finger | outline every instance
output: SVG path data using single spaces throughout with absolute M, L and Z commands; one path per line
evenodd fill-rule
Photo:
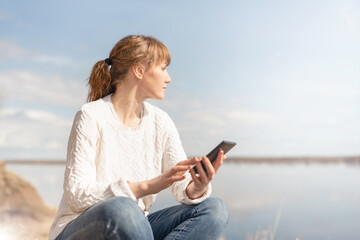
M 192 168 L 192 165 L 175 165 L 171 170 L 171 174 L 182 174 L 180 175 L 184 174 L 184 173 Z
M 196 177 L 196 174 L 194 170 L 195 169 L 191 169 L 190 172 L 192 179 L 195 185 L 200 185 L 201 183 L 198 177 L 197 175 Z
M 214 167 L 216 173 L 217 171 L 222 164 L 224 159 L 224 155 L 225 157 L 223 150 L 220 150 L 217 157 L 216 161 L 214 163 Z
M 174 169 L 172 170 L 176 172 L 180 171 L 183 171 L 190 170 L 192 166 L 193 165 L 176 165 L 171 169 Z
M 200 162 L 199 161 L 196 165 L 198 172 L 199 177 L 201 182 L 204 183 L 208 182 L 207 181 L 207 175 Z M 202 160 L 203 162 L 203 157 Z
M 200 161 L 200 159 L 196 157 L 195 157 L 185 160 L 179 162 L 178 165 L 193 165 Z
M 174 182 L 180 181 L 185 179 L 187 177 L 184 175 L 180 175 L 182 176 L 173 176 L 171 177 L 171 181 Z
M 204 156 L 202 161 L 203 161 L 204 164 L 206 168 L 208 180 L 212 180 L 216 172 L 212 164 L 209 159 L 205 156 Z

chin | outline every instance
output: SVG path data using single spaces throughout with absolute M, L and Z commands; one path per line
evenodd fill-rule
M 163 96 L 159 96 L 159 97 L 155 99 L 159 100 L 163 100 L 165 96 L 164 95 Z
M 163 100 L 164 99 L 164 95 L 157 95 L 159 96 L 154 96 L 150 97 L 151 99 L 158 100 Z

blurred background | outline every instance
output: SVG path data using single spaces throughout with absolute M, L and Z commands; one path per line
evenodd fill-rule
M 130 34 L 152 35 L 166 44 L 173 56 L 168 71 L 172 79 L 163 101 L 149 101 L 169 113 L 176 125 L 188 156 L 203 156 L 224 138 L 239 143 L 227 156 L 234 160 L 224 165 L 214 182 L 214 195 L 222 197 L 230 209 L 230 222 L 223 239 L 355 239 L 360 237 L 360 170 L 359 166 L 360 146 L 360 18 L 360 2 L 353 0 L 286 1 L 282 0 L 226 1 L 23 1 L 0 0 L 0 159 L 6 160 L 6 168 L 18 174 L 33 184 L 47 205 L 56 208 L 61 198 L 65 156 L 68 137 L 75 113 L 86 101 L 88 89 L 86 85 L 92 66 L 98 61 L 107 58 L 114 44 L 123 37 Z M 154 210 L 174 203 L 168 192 L 161 193 Z M 15 164 L 16 160 L 36 160 L 47 161 L 47 165 Z M 56 160 L 58 165 L 48 164 Z

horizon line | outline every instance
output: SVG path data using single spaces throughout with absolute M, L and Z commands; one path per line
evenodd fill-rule
M 233 163 L 235 162 L 248 163 L 279 163 L 283 162 L 288 163 L 297 163 L 301 162 L 308 163 L 312 162 L 315 163 L 336 163 L 345 162 L 349 163 L 360 162 L 360 155 L 356 155 L 352 156 L 298 156 L 268 157 L 257 157 L 253 156 L 245 157 L 229 157 L 225 160 L 225 164 L 227 162 Z M 67 160 L 52 159 L 54 160 L 36 159 L 0 159 L 0 163 L 2 162 L 5 164 L 14 164 L 45 165 L 65 165 Z

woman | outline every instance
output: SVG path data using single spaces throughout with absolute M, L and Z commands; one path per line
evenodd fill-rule
M 89 103 L 83 105 L 75 117 L 68 144 L 63 196 L 48 239 L 217 239 L 227 223 L 228 215 L 222 200 L 215 198 L 208 198 L 211 192 L 211 181 L 225 158 L 224 153 L 220 152 L 213 167 L 207 157 L 187 159 L 181 144 L 175 125 L 166 113 L 145 101 L 149 98 L 161 100 L 164 96 L 167 84 L 171 81 L 166 69 L 170 62 L 170 54 L 166 46 L 153 37 L 132 35 L 122 39 L 115 45 L 107 59 L 97 62 L 93 67 L 89 81 L 90 89 L 88 98 Z M 148 214 L 157 193 L 170 186 L 176 200 L 183 204 Z M 207 169 L 207 175 L 201 167 L 200 161 L 204 162 Z M 192 168 L 195 163 L 199 171 L 197 175 Z

